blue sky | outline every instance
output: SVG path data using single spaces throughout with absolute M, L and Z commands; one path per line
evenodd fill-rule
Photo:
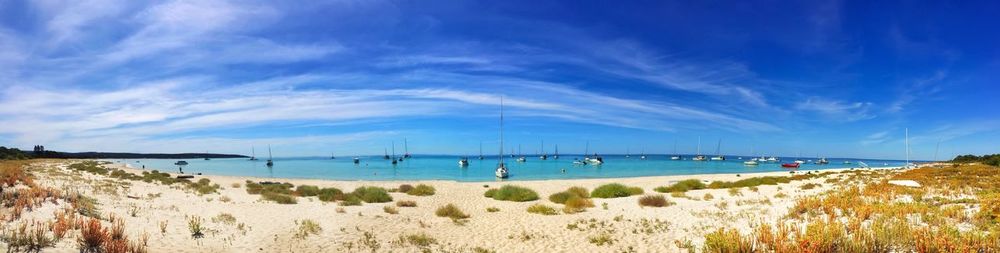
M 1000 85 L 996 84 L 1000 66 L 1000 4 L 988 1 L 932 2 L 815 1 L 738 3 L 720 2 L 489 1 L 308 1 L 304 3 L 241 1 L 0 1 L 0 144 L 28 148 L 36 144 L 64 151 L 199 152 L 247 153 L 253 144 L 259 151 L 272 144 L 276 156 L 379 154 L 394 141 L 400 153 L 404 137 L 415 154 L 476 154 L 481 141 L 488 153 L 496 153 L 498 100 L 503 94 L 507 105 L 507 144 L 522 145 L 524 153 L 536 153 L 544 139 L 549 153 L 557 143 L 561 153 L 580 153 L 589 140 L 592 151 L 603 153 L 673 153 L 675 141 L 679 153 L 694 153 L 700 136 L 705 153 L 712 153 L 721 138 L 723 153 L 749 155 L 752 147 L 757 154 L 879 158 L 904 158 L 903 130 L 909 128 L 912 156 L 922 160 L 968 153 L 979 154 L 1000 152 Z

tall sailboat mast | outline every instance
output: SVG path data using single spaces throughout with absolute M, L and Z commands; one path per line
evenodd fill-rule
M 504 163 L 504 159 L 503 150 L 504 149 L 503 142 L 503 98 L 501 95 L 500 100 L 500 125 L 499 130 L 500 134 L 500 141 L 498 161 L 497 167 L 495 170 L 495 176 L 500 179 L 508 178 L 509 172 Z

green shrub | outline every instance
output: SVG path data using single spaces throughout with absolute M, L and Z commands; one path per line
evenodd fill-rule
M 322 188 L 324 189 L 320 189 L 317 195 L 318 197 L 321 201 L 330 202 L 334 201 L 343 200 L 345 197 L 344 193 L 339 189 L 337 188 Z
M 545 215 L 554 215 L 558 214 L 556 210 L 552 207 L 542 204 L 535 204 L 527 208 L 527 212 Z
M 602 198 L 611 198 L 626 197 L 634 195 L 642 194 L 643 190 L 638 187 L 628 187 L 624 185 L 617 183 L 612 183 L 600 186 L 591 193 L 591 197 Z
M 296 204 L 297 202 L 296 198 L 295 197 L 291 195 L 273 192 L 265 192 L 261 194 L 261 195 L 263 199 L 276 202 L 280 204 Z
M 247 180 L 246 183 L 246 189 L 247 193 L 252 194 L 261 194 L 264 192 L 271 192 L 285 194 L 291 194 L 293 193 L 292 189 L 293 185 L 289 183 L 271 184 L 261 184 Z
M 363 186 L 355 189 L 352 195 L 357 196 L 361 200 L 367 203 L 383 203 L 392 201 L 392 197 L 388 193 L 386 189 L 380 187 L 368 186 Z
M 586 208 L 594 207 L 593 202 L 589 199 L 578 196 L 573 196 L 564 202 L 565 205 L 563 211 L 566 213 L 575 213 L 582 212 L 586 210 Z
M 448 204 L 439 208 L 435 211 L 435 215 L 439 217 L 448 217 L 454 219 L 463 219 L 471 217 L 466 214 L 453 204 Z
M 484 196 L 488 198 L 493 198 L 493 197 L 498 190 L 499 189 L 490 189 L 485 192 L 484 191 Z
M 661 207 L 668 206 L 675 204 L 675 203 L 668 200 L 661 195 L 647 195 L 639 198 L 639 206 Z
M 590 197 L 589 191 L 585 188 L 581 187 L 571 187 L 565 191 L 553 194 L 549 196 L 549 200 L 555 203 L 564 204 L 568 200 L 573 197 L 588 198 Z
M 403 193 L 407 193 L 414 188 L 412 185 L 406 184 L 401 184 L 397 189 L 398 192 Z
M 421 184 L 420 184 L 406 192 L 407 194 L 415 196 L 430 196 L 435 194 L 435 188 L 429 185 Z
M 489 196 L 496 200 L 511 201 L 520 202 L 531 201 L 539 199 L 538 194 L 534 191 L 530 189 L 518 186 L 509 185 L 505 185 L 492 193 L 489 192 L 494 190 L 487 191 L 488 198 Z
M 500 211 L 500 209 L 496 207 L 490 207 L 486 208 L 486 211 L 489 212 L 496 212 Z
M 757 177 L 744 179 L 733 182 L 719 181 L 714 181 L 708 185 L 708 188 L 717 189 L 728 188 L 743 187 L 747 187 L 763 185 L 776 185 L 780 183 L 789 183 L 794 179 L 796 180 L 807 179 L 814 176 L 798 175 L 792 178 L 788 177 L 774 176 Z
M 350 194 L 349 195 L 345 195 L 344 200 L 340 201 L 337 205 L 344 206 L 359 206 L 362 204 L 362 200 L 358 197 L 356 195 Z
M 681 181 L 669 186 L 664 186 L 658 187 L 653 190 L 663 193 L 674 192 L 685 192 L 691 190 L 695 190 L 704 189 L 707 187 L 704 183 L 697 179 L 690 179 Z
M 396 202 L 396 205 L 400 207 L 416 207 L 417 205 L 418 204 L 414 201 L 410 200 L 401 200 Z
M 316 186 L 308 185 L 300 185 L 296 188 L 295 192 L 300 196 L 307 197 L 316 196 L 320 193 L 320 188 Z

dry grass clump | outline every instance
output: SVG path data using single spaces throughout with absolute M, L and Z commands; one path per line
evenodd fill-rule
M 538 194 L 534 191 L 528 188 L 518 186 L 510 185 L 505 185 L 498 189 L 493 189 L 487 190 L 484 194 L 485 197 L 492 198 L 496 200 L 521 202 L 530 201 L 539 199 Z
M 489 212 L 499 212 L 500 210 L 499 208 L 495 207 L 490 207 L 486 208 L 486 211 Z
M 527 212 L 532 213 L 546 215 L 555 215 L 559 213 L 552 207 L 542 204 L 535 204 L 527 208 Z
M 819 184 L 813 183 L 808 183 L 803 185 L 799 187 L 804 190 L 810 190 L 820 186 Z
M 429 235 L 423 233 L 415 234 L 406 236 L 404 240 L 400 239 L 412 245 L 420 247 L 427 247 L 433 244 L 437 244 L 437 240 Z
M 77 238 L 78 248 L 81 252 L 91 252 L 95 253 L 100 252 L 146 252 L 146 245 L 142 243 L 129 241 L 127 236 L 124 231 L 124 224 L 120 221 L 113 223 L 111 229 L 102 226 L 99 220 L 92 218 L 85 222 L 81 221 L 79 238 Z
M 7 252 L 40 252 L 43 248 L 52 247 L 58 239 L 50 237 L 45 233 L 48 231 L 48 226 L 41 222 L 30 222 L 30 228 L 28 223 L 22 223 L 19 225 L 12 225 L 11 228 L 0 231 L 0 241 L 6 244 Z
M 714 199 L 714 195 L 713 195 L 709 193 L 705 193 L 703 197 L 703 199 L 707 201 L 708 200 L 712 200 Z
M 383 209 L 384 212 L 390 214 L 398 214 L 399 210 L 392 206 L 384 206 Z
M 418 204 L 414 201 L 410 200 L 400 200 L 396 202 L 396 206 L 401 207 L 416 207 L 417 205 Z
M 309 219 L 306 219 L 298 222 L 298 226 L 297 230 L 295 234 L 295 238 L 303 239 L 311 235 L 318 235 L 322 230 L 319 224 L 314 221 Z
M 592 193 L 591 192 L 591 197 L 600 198 L 612 198 L 625 197 L 642 194 L 644 192 L 642 188 L 636 187 L 630 187 L 617 183 L 608 184 L 602 185 L 594 189 Z
M 563 212 L 569 214 L 582 212 L 586 211 L 586 208 L 591 208 L 595 206 L 589 198 L 585 198 L 574 196 L 564 202 Z
M 659 207 L 663 207 L 673 205 L 676 203 L 666 199 L 663 195 L 656 194 L 658 195 L 648 195 L 641 197 L 638 201 L 640 206 Z
M 435 215 L 439 217 L 448 217 L 454 219 L 463 219 L 471 217 L 463 212 L 463 211 L 453 204 L 448 204 L 439 208 L 435 211 Z
M 565 191 L 553 194 L 549 196 L 549 200 L 555 203 L 564 204 L 563 212 L 569 214 L 586 211 L 586 208 L 594 207 L 593 202 L 589 199 L 590 197 L 589 191 L 585 188 L 581 187 L 571 187 Z
M 412 185 L 406 184 L 401 184 L 397 189 L 398 192 L 403 193 L 407 193 L 414 188 Z
M 275 202 L 281 204 L 297 204 L 297 200 L 296 197 L 291 195 L 273 192 L 263 192 L 261 195 L 262 199 Z
M 355 196 L 362 201 L 369 203 L 384 203 L 393 201 L 391 197 L 386 189 L 380 187 L 370 186 L 363 186 L 355 189 L 351 194 Z
M 420 184 L 405 192 L 406 194 L 416 196 L 430 196 L 435 194 L 435 188 L 432 186 L 424 184 Z
M 689 179 L 680 181 L 669 186 L 665 186 L 655 187 L 654 191 L 663 193 L 674 192 L 685 192 L 691 190 L 695 190 L 704 189 L 708 186 L 704 184 L 704 183 L 697 179 Z

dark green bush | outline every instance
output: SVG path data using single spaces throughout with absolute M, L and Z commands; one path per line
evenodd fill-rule
M 520 202 L 531 201 L 539 199 L 538 194 L 534 191 L 530 189 L 518 186 L 506 185 L 491 193 L 492 190 L 487 191 L 488 196 L 496 200 L 511 201 Z
M 638 187 L 628 187 L 624 185 L 617 183 L 612 183 L 600 186 L 591 193 L 591 197 L 602 198 L 611 198 L 626 197 L 634 195 L 642 194 L 643 190 Z
M 658 187 L 653 190 L 663 193 L 678 192 L 685 192 L 691 190 L 695 190 L 704 189 L 707 187 L 704 183 L 697 179 L 690 179 L 681 181 L 669 186 L 664 186 Z
M 296 197 L 291 195 L 273 192 L 263 192 L 261 195 L 263 199 L 276 202 L 280 204 L 296 204 L 297 202 Z
M 421 184 L 420 184 L 406 192 L 407 194 L 415 196 L 427 196 L 434 195 L 435 193 L 435 188 L 429 185 Z
M 355 189 L 352 195 L 356 196 L 361 200 L 367 203 L 383 203 L 392 201 L 392 197 L 388 193 L 386 189 L 380 187 L 368 186 L 363 186 Z
M 319 194 L 320 188 L 316 186 L 308 185 L 300 185 L 296 188 L 295 192 L 300 196 L 307 197 L 316 196 Z
M 319 191 L 317 195 L 318 197 L 321 201 L 331 202 L 334 201 L 343 200 L 345 196 L 343 192 L 340 189 L 336 188 L 324 188 L 320 190 Z
M 466 214 L 456 206 L 453 204 L 448 204 L 439 208 L 435 211 L 435 215 L 439 217 L 448 217 L 454 219 L 460 219 L 469 218 L 470 216 Z

